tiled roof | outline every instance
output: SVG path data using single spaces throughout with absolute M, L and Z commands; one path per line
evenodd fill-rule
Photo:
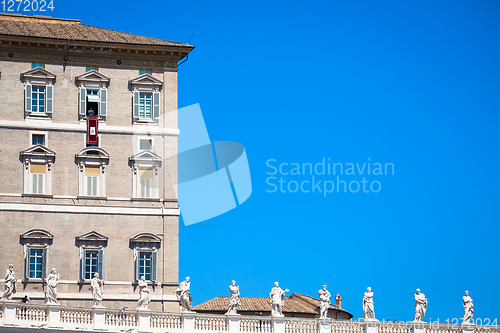
M 319 314 L 319 300 L 309 296 L 293 293 L 293 294 L 285 298 L 283 312 L 303 313 L 312 314 Z M 271 310 L 270 302 L 268 297 L 240 297 L 241 304 L 238 308 L 238 311 L 265 312 L 270 312 Z M 193 311 L 227 311 L 230 299 L 230 297 L 219 296 L 193 307 Z M 348 312 L 344 310 L 340 309 L 333 305 L 330 305 L 330 309 L 335 309 L 338 311 Z
M 129 44 L 147 45 L 193 47 L 186 43 L 181 43 L 122 32 L 82 24 L 77 20 L 55 19 L 47 17 L 28 16 L 8 14 L 0 14 L 0 35 L 34 37 L 79 41 L 99 42 Z

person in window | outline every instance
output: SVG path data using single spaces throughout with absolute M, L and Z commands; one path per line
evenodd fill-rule
M 94 111 L 91 106 L 89 110 L 88 109 L 88 114 L 89 116 L 93 116 L 94 115 Z

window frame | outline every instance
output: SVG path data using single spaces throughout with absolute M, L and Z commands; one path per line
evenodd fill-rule
M 41 62 L 33 61 L 31 63 L 31 69 L 42 68 L 46 69 L 45 68 L 45 62 Z M 40 65 L 41 63 L 41 67 Z
M 104 280 L 104 259 L 105 255 L 104 250 L 107 245 L 108 237 L 101 234 L 95 231 L 91 231 L 76 237 L 76 245 L 78 246 L 80 255 L 80 267 L 79 278 L 80 282 L 86 282 L 90 281 L 93 277 L 94 273 L 99 273 L 99 278 Z M 87 266 L 86 260 L 88 252 L 97 252 L 97 271 L 95 272 L 91 271 L 89 272 L 86 270 Z M 89 274 L 89 278 L 86 277 L 87 272 Z
M 133 191 L 132 196 L 133 198 L 151 200 L 158 200 L 160 193 L 159 189 L 160 185 L 160 177 L 159 170 L 162 164 L 162 157 L 149 150 L 143 150 L 138 153 L 128 158 L 131 163 L 132 161 L 133 179 L 132 183 Z M 145 197 L 141 196 L 141 172 L 147 170 L 152 170 L 152 178 L 147 177 L 152 180 L 150 186 L 151 189 L 149 197 Z
M 24 259 L 24 272 L 23 276 L 25 281 L 43 281 L 47 277 L 48 265 L 48 258 L 49 248 L 52 243 L 53 239 L 53 235 L 49 232 L 45 230 L 41 229 L 32 229 L 20 235 L 20 241 L 23 245 Z M 41 277 L 30 277 L 30 254 L 33 250 L 37 251 L 38 250 L 42 250 L 42 258 Z
M 20 152 L 21 158 L 24 165 L 23 171 L 24 175 L 24 184 L 23 195 L 52 195 L 52 174 L 53 164 L 55 161 L 55 152 L 42 145 L 35 145 L 25 150 Z M 44 165 L 45 171 L 42 182 L 43 182 L 43 193 L 34 193 L 33 174 L 41 174 L 36 172 L 32 172 L 32 165 Z
M 54 111 L 54 86 L 56 79 L 56 75 L 41 67 L 37 67 L 21 74 L 21 76 L 24 81 L 24 110 L 27 118 L 50 117 Z M 44 112 L 37 111 L 33 111 L 33 87 L 44 87 Z
M 105 171 L 106 167 L 109 163 L 109 154 L 104 149 L 94 146 L 90 146 L 79 151 L 76 155 L 77 162 L 79 171 L 79 175 L 78 179 L 79 183 L 79 197 L 88 198 L 106 198 L 106 175 Z M 98 176 L 97 195 L 88 195 L 88 183 L 86 172 L 86 168 L 98 168 L 99 172 Z M 91 151 L 96 154 L 87 154 Z

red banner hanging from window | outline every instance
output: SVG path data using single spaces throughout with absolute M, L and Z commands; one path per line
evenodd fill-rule
M 97 146 L 98 140 L 98 116 L 87 116 L 86 121 L 87 119 L 87 144 L 96 144 Z

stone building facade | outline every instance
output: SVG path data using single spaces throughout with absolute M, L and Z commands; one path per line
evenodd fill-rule
M 135 307 L 138 297 L 137 282 L 143 274 L 150 285 L 152 310 L 179 311 L 174 292 L 178 283 L 178 232 L 179 212 L 176 189 L 177 175 L 177 64 L 193 49 L 191 45 L 88 26 L 74 20 L 0 14 L 0 158 L 0 268 L 5 269 L 12 263 L 18 280 L 18 291 L 14 299 L 28 295 L 34 303 L 44 303 L 44 280 L 52 268 L 56 268 L 60 278 L 58 297 L 59 303 L 70 306 L 92 307 L 90 279 L 97 272 L 105 282 L 103 305 L 109 308 Z M 87 143 L 87 119 L 93 114 L 98 117 L 97 144 Z

